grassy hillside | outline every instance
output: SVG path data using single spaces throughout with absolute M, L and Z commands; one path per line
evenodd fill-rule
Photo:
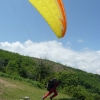
M 78 69 L 75 69 L 69 66 L 62 65 L 62 64 L 47 60 L 48 59 L 42 59 L 34 58 L 27 56 L 23 56 L 17 53 L 14 53 L 6 51 L 0 49 L 0 68 L 1 76 L 3 76 L 9 77 L 9 75 L 11 75 L 10 78 L 14 79 L 18 79 L 22 81 L 24 79 L 28 82 L 28 86 L 27 83 L 23 83 L 26 86 L 21 86 L 22 83 L 14 84 L 16 85 L 15 88 L 12 84 L 10 87 L 10 88 L 4 84 L 2 80 L 1 81 L 0 83 L 3 83 L 3 84 L 0 85 L 1 88 L 0 92 L 1 98 L 6 98 L 5 100 L 8 100 L 7 97 L 11 99 L 10 100 L 12 100 L 11 97 L 14 100 L 17 100 L 14 98 L 18 98 L 18 99 L 24 96 L 28 96 L 32 98 L 32 100 L 35 98 L 34 100 L 36 100 L 36 98 L 39 100 L 46 91 L 42 89 L 37 89 L 39 90 L 33 91 L 36 89 L 32 86 L 44 87 L 48 80 L 55 77 L 60 80 L 61 80 L 61 83 L 58 89 L 60 92 L 70 96 L 78 99 L 79 100 L 100 100 L 100 75 L 96 74 L 88 73 Z M 62 95 L 60 97 L 60 95 L 56 98 L 60 98 L 57 100 L 68 100 L 66 96 Z M 29 86 L 30 86 L 29 82 L 30 83 L 31 83 L 31 87 L 26 87 Z M 38 82 L 38 84 L 33 82 Z M 2 73 L 6 73 L 4 74 L 2 75 Z M 12 85 L 13 87 L 13 91 L 12 89 Z M 13 83 L 13 81 L 12 82 L 9 83 Z M 15 94 L 14 95 L 14 96 L 11 95 Z M 17 77 L 12 77 L 15 76 Z M 5 87 L 2 86 L 4 85 Z M 61 99 L 64 98 L 66 99 Z M 23 79 L 21 79 L 22 77 Z M 31 80 L 28 80 L 29 79 Z M 3 99 L 0 99 L 1 100 Z
M 31 100 L 41 100 L 42 96 L 47 92 L 45 89 L 42 89 L 35 87 L 31 84 L 24 81 L 14 80 L 9 78 L 1 77 L 0 75 L 0 100 L 19 100 L 24 97 L 26 96 L 30 97 Z M 59 95 L 53 100 L 74 100 L 69 97 L 69 96 L 61 94 L 60 92 Z M 49 96 L 48 98 L 45 100 L 49 100 Z

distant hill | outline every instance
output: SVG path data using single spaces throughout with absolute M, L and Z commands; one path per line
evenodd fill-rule
M 82 100 L 100 100 L 100 75 L 96 74 L 88 73 L 84 71 L 77 69 L 73 68 L 69 66 L 62 65 L 62 64 L 47 60 L 48 59 L 41 59 L 27 56 L 23 56 L 17 53 L 10 52 L 2 50 L 0 50 L 0 71 L 8 75 L 19 77 L 20 77 L 41 83 L 41 86 L 44 87 L 45 87 L 46 82 L 50 79 L 54 77 L 59 78 L 57 79 L 61 80 L 61 83 L 58 89 L 61 93 L 66 94 L 77 99 Z

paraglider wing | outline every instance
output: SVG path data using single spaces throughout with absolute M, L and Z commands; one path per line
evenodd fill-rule
M 66 21 L 66 16 L 63 3 L 62 4 L 62 0 L 29 0 L 29 1 L 38 11 L 44 18 L 47 22 L 58 38 L 60 38 L 64 37 L 66 30 L 67 26 Z

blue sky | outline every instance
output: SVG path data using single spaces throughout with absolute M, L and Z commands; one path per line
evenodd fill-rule
M 0 48 L 6 50 L 16 52 L 23 55 L 27 55 L 35 57 L 46 58 L 50 60 L 74 67 L 74 68 L 78 68 L 84 70 L 88 72 L 96 73 L 100 74 L 100 45 L 99 47 L 100 39 L 100 0 L 63 0 L 64 6 L 66 11 L 68 28 L 67 26 L 67 29 L 66 34 L 63 38 L 59 39 L 57 38 L 47 23 L 41 16 L 37 11 L 28 1 L 29 0 L 0 0 Z

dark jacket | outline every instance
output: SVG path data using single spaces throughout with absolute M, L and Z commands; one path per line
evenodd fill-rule
M 56 90 L 56 88 L 60 83 L 61 82 L 56 79 L 51 79 L 53 80 L 49 80 L 47 86 L 47 90 L 49 91 L 53 88 L 55 88 Z

